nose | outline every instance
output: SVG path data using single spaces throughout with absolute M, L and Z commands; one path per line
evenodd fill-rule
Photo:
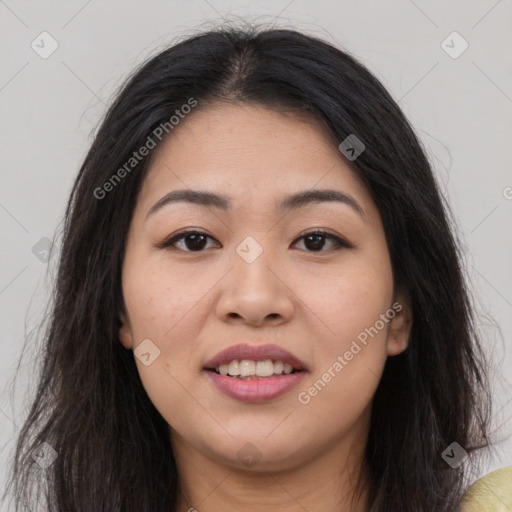
M 249 263 L 237 254 L 234 256 L 232 269 L 221 283 L 221 294 L 216 306 L 216 313 L 223 322 L 248 324 L 254 326 L 260 326 L 266 323 L 276 325 L 288 322 L 293 316 L 295 308 L 291 283 L 286 282 L 282 272 L 276 264 L 272 264 L 272 257 L 264 252 L 255 260 Z

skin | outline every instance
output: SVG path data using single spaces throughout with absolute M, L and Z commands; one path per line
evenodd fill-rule
M 125 305 L 119 337 L 124 347 L 133 349 L 148 337 L 161 352 L 148 367 L 135 357 L 142 383 L 152 402 L 168 423 L 183 493 L 177 509 L 184 512 L 193 507 L 200 512 L 238 509 L 253 512 L 275 509 L 282 512 L 340 510 L 363 511 L 367 508 L 366 475 L 361 470 L 372 402 L 386 359 L 406 350 L 411 326 L 409 306 L 404 296 L 394 291 L 390 258 L 380 215 L 370 195 L 322 127 L 311 119 L 247 104 L 215 104 L 193 111 L 156 150 L 136 205 L 127 240 L 122 282 Z M 285 348 L 305 362 L 309 371 L 299 385 L 279 398 L 259 404 L 245 403 L 225 396 L 212 384 L 203 369 L 206 362 L 226 347 L 243 342 L 257 345 L 272 343 Z M 309 389 L 349 348 L 358 335 L 376 322 L 397 301 L 403 307 L 308 404 L 299 403 L 298 394 Z M 314 203 L 282 214 L 275 207 L 282 197 L 302 190 L 333 188 L 348 194 L 360 205 L 362 216 L 346 204 L 335 202 Z M 231 197 L 232 211 L 183 202 L 168 205 L 145 218 L 150 208 L 169 191 L 185 188 L 207 190 Z M 186 229 L 197 229 L 210 237 L 199 252 L 190 238 L 177 241 L 173 247 L 159 248 L 157 244 Z M 350 242 L 355 247 L 338 249 L 328 238 L 315 244 L 302 236 L 319 227 Z M 246 262 L 235 250 L 248 235 L 254 238 L 264 251 L 253 263 Z M 250 441 L 259 460 L 249 466 L 237 454 Z M 361 477 L 363 493 L 351 503 L 356 478 Z

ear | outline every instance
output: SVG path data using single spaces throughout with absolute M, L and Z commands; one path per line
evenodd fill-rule
M 132 332 L 129 320 L 127 319 L 127 315 L 124 313 L 120 313 L 119 318 L 120 316 L 121 325 L 119 329 L 119 339 L 123 346 L 127 349 L 133 349 L 133 341 Z
M 394 311 L 395 315 L 390 321 L 387 344 L 387 356 L 395 356 L 405 351 L 409 344 L 410 333 L 412 326 L 412 313 L 409 296 L 405 293 L 400 293 L 395 295 L 394 301 L 389 311 Z

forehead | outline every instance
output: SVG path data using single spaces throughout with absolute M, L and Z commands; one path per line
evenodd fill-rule
M 139 202 L 146 211 L 153 203 L 170 190 L 188 188 L 220 192 L 233 198 L 234 208 L 250 205 L 261 208 L 276 204 L 276 199 L 294 192 L 317 188 L 335 188 L 358 197 L 361 203 L 371 201 L 368 192 L 360 179 L 344 160 L 325 127 L 310 116 L 285 113 L 265 107 L 242 104 L 214 104 L 202 109 L 198 109 L 181 121 L 155 151 L 149 170 L 141 191 Z

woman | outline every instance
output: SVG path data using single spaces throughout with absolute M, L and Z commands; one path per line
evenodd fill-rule
M 291 30 L 248 29 L 221 28 L 193 36 L 149 59 L 125 84 L 105 118 L 78 175 L 68 204 L 54 307 L 46 339 L 44 365 L 37 393 L 18 442 L 12 473 L 13 494 L 21 511 L 34 476 L 47 491 L 44 510 L 133 511 L 241 510 L 459 511 L 477 448 L 488 446 L 489 396 L 484 357 L 474 331 L 472 311 L 449 218 L 429 164 L 409 123 L 384 87 L 356 59 L 325 42 Z

